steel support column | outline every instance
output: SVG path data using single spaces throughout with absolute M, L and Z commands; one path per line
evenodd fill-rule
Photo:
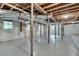
M 18 19 L 18 32 L 19 30 L 18 34 L 20 34 L 20 22 L 21 12 L 19 12 Z
M 24 28 L 25 40 L 26 38 L 26 23 L 24 23 Z M 24 20 L 24 22 L 25 22 L 25 21 Z
M 33 3 L 31 3 L 31 16 L 30 27 L 30 38 L 31 36 L 30 42 L 31 46 L 30 44 L 30 55 L 33 56 Z
M 54 25 L 54 29 L 55 41 L 56 39 L 56 21 Z
M 47 32 L 46 28 L 47 30 L 46 25 L 45 23 L 43 30 L 44 30 L 44 37 L 46 40 L 46 33 L 47 35 L 46 31 Z
M 58 21 L 58 35 L 60 35 L 60 30 L 59 29 L 60 23 Z
M 37 19 L 37 14 L 36 16 L 35 20 L 36 18 L 36 22 L 35 27 L 36 27 L 35 29 L 36 31 L 36 35 L 35 33 L 36 37 L 35 39 L 37 40 L 38 35 L 37 37 L 38 28 Z
M 40 38 L 42 38 L 42 25 L 40 23 Z
M 50 19 L 48 19 L 48 45 L 50 42 Z
M 61 28 L 61 39 L 63 39 L 64 35 L 64 25 L 62 23 Z

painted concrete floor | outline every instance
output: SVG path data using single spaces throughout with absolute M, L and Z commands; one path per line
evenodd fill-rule
M 33 50 L 34 52 L 34 56 L 79 56 L 79 51 L 78 44 L 79 44 L 77 40 L 78 38 L 79 40 L 79 37 L 73 36 L 65 36 L 63 40 L 60 39 L 60 37 L 56 37 L 58 38 L 55 40 L 53 35 L 52 34 L 50 40 L 51 38 L 50 43 L 50 44 L 47 43 L 47 39 L 38 38 L 38 40 L 34 40 L 34 46 L 33 44 L 34 48 Z M 30 42 L 28 40 L 24 39 L 18 39 L 16 40 L 12 40 L 0 43 L 0 56 L 29 56 L 30 54 Z

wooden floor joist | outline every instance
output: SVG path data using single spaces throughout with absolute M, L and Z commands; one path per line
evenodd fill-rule
M 0 8 L 3 8 L 5 4 L 2 4 Z
M 19 8 L 16 7 L 10 4 L 6 3 L 4 4 L 12 8 L 22 12 L 28 14 L 28 13 Z
M 59 17 L 59 15 L 68 14 L 70 13 L 78 12 L 79 11 L 79 4 L 78 3 L 34 3 L 34 7 L 35 8 L 33 12 L 34 12 L 34 16 L 36 13 L 37 15 L 47 15 L 49 12 L 51 12 L 53 16 L 49 15 L 50 18 L 55 21 L 57 21 L 53 18 L 53 16 L 56 18 L 56 17 Z M 23 3 L 12 3 L 12 4 L 11 3 L 2 3 L 0 4 L 0 9 L 5 9 L 5 10 L 8 10 L 8 9 L 13 11 L 17 10 L 27 14 L 31 13 L 29 11 L 31 11 L 31 4 L 30 3 L 25 3 L 24 5 Z M 28 11 L 28 10 L 30 10 Z
M 47 12 L 41 7 L 36 3 L 34 3 L 34 6 L 36 9 L 44 14 L 47 14 Z
M 57 4 L 52 4 L 47 6 L 42 9 L 44 9 L 55 6 L 56 5 L 61 3 L 55 3 Z
M 70 3 L 72 4 L 68 4 L 63 6 L 63 5 L 59 7 L 47 10 L 48 11 L 52 11 L 62 8 L 67 7 L 76 3 Z
M 67 11 L 71 11 L 71 8 L 73 10 L 74 9 L 75 11 L 75 8 L 79 8 L 79 5 L 78 5 L 74 7 L 73 6 L 70 8 L 68 8 L 56 11 L 55 11 L 51 13 L 63 12 Z

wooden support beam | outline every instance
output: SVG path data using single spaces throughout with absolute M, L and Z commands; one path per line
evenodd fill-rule
M 54 6 L 59 4 L 61 3 L 54 3 L 56 4 L 52 4 L 45 7 L 42 9 L 46 9 Z
M 73 3 L 69 4 L 62 6 L 55 8 L 47 10 L 47 13 L 49 11 L 53 11 L 58 9 L 70 6 L 75 4 L 77 3 Z
M 28 13 L 19 8 L 16 7 L 10 4 L 6 3 L 3 3 L 6 5 L 13 8 L 14 9 L 15 9 L 24 13 L 28 14 Z
M 2 9 L 3 8 L 5 4 L 2 4 L 0 8 Z
M 44 3 L 39 3 L 39 5 L 42 5 L 46 3 Z
M 71 12 L 71 9 L 79 8 L 79 5 L 78 5 L 74 7 L 73 6 L 70 8 L 68 8 L 56 11 L 52 12 L 53 13 L 63 12 L 68 11 L 70 10 Z
M 9 9 L 11 10 L 15 9 L 13 8 Z M 17 4 L 16 4 L 15 7 L 19 5 Z
M 32 6 L 28 6 L 24 9 L 27 9 L 31 7 Z
M 54 20 L 56 23 L 56 21 L 52 13 L 50 12 L 51 13 L 47 16 L 51 18 L 50 19 Z
M 39 4 L 34 3 L 34 7 L 39 11 L 43 13 L 43 14 L 47 14 L 47 13 L 43 8 L 38 5 Z
M 79 11 L 75 12 L 71 13 L 73 12 L 69 13 L 68 12 L 68 15 L 72 15 L 72 17 L 79 16 Z M 55 15 L 58 20 L 59 18 L 59 20 L 63 18 L 63 15 L 67 15 L 67 14 L 63 14 L 61 15 Z
M 58 15 L 66 14 L 71 13 L 78 12 L 79 10 L 79 9 L 74 9 L 76 10 L 73 10 L 62 12 L 54 14 L 55 16 Z
M 31 7 L 31 6 L 28 5 L 26 8 L 23 9 L 27 9 Z M 43 3 L 38 4 L 41 5 L 45 3 Z

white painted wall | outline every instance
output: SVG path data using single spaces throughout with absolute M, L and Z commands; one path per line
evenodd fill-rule
M 67 35 L 79 34 L 79 24 L 67 24 L 69 25 L 64 25 L 64 34 Z M 50 30 L 51 34 L 54 34 L 54 27 L 55 29 L 54 25 L 51 25 Z M 58 25 L 56 23 L 56 34 L 58 34 Z M 61 23 L 59 24 L 60 26 L 59 25 L 60 35 L 61 33 Z
M 3 29 L 3 25 L 0 29 L 0 39 L 1 43 L 3 41 L 11 40 L 24 38 L 24 33 L 23 32 L 19 32 L 19 27 L 17 22 L 16 21 L 13 25 L 13 29 L 12 30 L 8 30 L 8 31 Z M 4 22 L 0 22 L 0 25 L 4 24 L 2 23 Z
M 55 25 L 51 25 L 50 28 L 50 34 L 53 34 L 54 36 L 55 32 Z M 56 23 L 56 33 L 58 36 L 58 23 Z M 59 30 L 61 30 L 61 24 L 59 22 Z M 59 32 L 60 34 L 62 33 L 60 32 Z
M 64 31 L 65 35 L 70 35 L 75 34 L 79 34 L 79 24 L 71 24 L 67 25 L 64 25 Z

